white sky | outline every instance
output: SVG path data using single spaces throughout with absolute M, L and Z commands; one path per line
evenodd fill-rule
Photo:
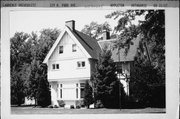
M 106 21 L 109 23 L 112 28 L 116 25 L 117 25 L 117 22 L 115 20 L 111 19 L 106 19 L 104 16 L 116 10 L 100 10 L 102 9 L 94 10 L 87 10 L 83 9 L 79 10 L 71 10 L 65 9 L 67 10 L 58 9 L 60 10 L 51 10 L 31 11 L 14 11 L 10 12 L 10 37 L 12 37 L 13 36 L 15 32 L 20 32 L 22 31 L 26 33 L 30 33 L 33 31 L 39 31 L 45 28 L 57 28 L 63 30 L 63 29 L 65 25 L 65 21 L 73 20 L 77 21 L 75 23 L 75 28 L 80 31 L 86 24 L 90 24 L 90 22 L 94 21 L 99 23 L 100 24 L 105 22 Z
M 33 31 L 38 33 L 41 30 L 47 28 L 57 28 L 61 30 L 63 30 L 63 29 L 65 25 L 65 21 L 74 20 L 75 20 L 75 28 L 80 31 L 84 28 L 84 25 L 89 24 L 93 21 L 98 22 L 96 23 L 101 24 L 105 22 L 106 21 L 109 23 L 112 29 L 117 25 L 117 20 L 112 19 L 114 18 L 108 19 L 104 16 L 111 13 L 116 10 L 108 9 L 63 9 L 47 9 L 46 10 L 42 10 L 22 11 L 11 11 L 10 14 L 10 37 L 14 37 L 12 36 L 17 32 L 21 32 L 30 33 Z M 144 19 L 141 17 L 137 17 L 134 23 L 137 24 L 139 19 Z

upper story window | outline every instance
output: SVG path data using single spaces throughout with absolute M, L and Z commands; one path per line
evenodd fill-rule
M 122 64 L 121 63 L 117 63 L 116 65 L 117 69 L 117 73 L 120 73 L 121 75 L 122 71 Z
M 79 61 L 78 60 L 77 65 L 78 68 L 85 67 L 85 61 Z
M 62 54 L 63 52 L 63 46 L 59 46 L 59 54 Z
M 55 69 L 56 68 L 55 64 L 52 64 L 52 69 Z
M 77 45 L 76 44 L 72 44 L 72 52 L 76 52 L 77 50 Z
M 59 64 L 52 64 L 52 68 L 53 70 L 58 69 L 59 69 Z

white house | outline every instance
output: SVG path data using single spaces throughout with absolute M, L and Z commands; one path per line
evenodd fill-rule
M 101 47 L 102 48 L 106 45 L 107 45 L 112 48 L 114 39 L 108 39 L 110 34 L 106 33 L 105 32 L 104 39 L 98 42 L 97 41 L 97 40 L 92 38 L 87 35 L 80 32 L 75 29 L 75 22 L 76 21 L 72 20 L 71 21 L 67 21 L 65 27 L 47 55 L 43 62 L 47 64 L 48 68 L 48 80 L 50 84 L 51 90 L 51 97 L 52 105 L 58 105 L 57 99 L 58 100 L 64 100 L 66 105 L 75 105 L 75 101 L 78 100 L 82 100 L 84 96 L 84 87 L 85 81 L 90 79 L 91 75 L 95 70 L 95 64 L 98 59 L 98 55 L 101 51 Z M 135 40 L 133 47 L 131 47 L 129 51 L 131 51 L 126 55 L 123 54 L 124 50 L 120 50 L 120 59 L 117 53 L 117 49 L 113 50 L 112 51 L 112 58 L 113 58 L 115 63 L 116 63 L 121 67 L 123 73 L 127 75 L 120 75 L 119 76 L 124 87 L 126 93 L 129 94 L 129 84 L 127 78 L 128 77 L 130 77 L 130 73 L 131 65 L 133 61 L 137 51 L 137 47 L 139 42 L 139 40 Z

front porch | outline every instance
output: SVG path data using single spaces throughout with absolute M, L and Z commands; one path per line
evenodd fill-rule
M 65 103 L 65 107 L 70 107 L 72 104 L 75 108 L 76 104 L 76 100 L 77 101 L 83 100 L 84 96 L 84 92 L 85 80 L 81 81 L 71 82 L 62 82 L 56 81 L 50 82 L 51 98 L 51 104 L 54 105 L 60 106 L 58 102 L 59 101 L 63 101 Z

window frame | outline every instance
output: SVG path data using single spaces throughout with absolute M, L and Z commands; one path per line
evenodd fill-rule
M 79 91 L 78 83 L 76 83 L 76 99 L 80 98 L 79 97 L 79 92 L 78 89 Z
M 53 63 L 52 66 L 52 68 L 50 69 L 55 70 L 60 70 L 60 65 L 57 63 Z
M 85 68 L 86 66 L 86 62 L 84 61 L 77 61 L 77 68 Z
M 58 63 L 57 65 L 56 63 L 56 69 L 58 70 L 60 68 Z
M 62 93 L 63 91 L 63 84 L 60 84 L 59 89 L 59 98 L 62 99 L 63 97 Z
M 63 46 L 59 46 L 59 54 L 63 54 L 63 51 L 64 47 Z
M 85 83 L 80 83 L 80 98 L 83 99 L 85 94 L 85 91 L 84 93 L 85 89 Z M 82 94 L 82 92 L 83 92 L 83 93 Z
M 72 52 L 76 52 L 77 50 L 77 45 L 76 44 L 72 44 Z
M 56 64 L 52 64 L 52 70 L 55 70 L 56 68 Z

